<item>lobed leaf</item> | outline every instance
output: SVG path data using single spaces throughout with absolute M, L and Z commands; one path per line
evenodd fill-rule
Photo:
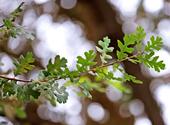
M 151 36 L 150 41 L 148 41 L 147 45 L 145 47 L 145 51 L 148 51 L 146 52 L 157 50 L 158 51 L 162 48 L 163 42 L 161 37 L 157 36 L 156 38 L 153 36 Z
M 27 52 L 25 56 L 25 58 L 22 54 L 19 59 L 14 61 L 14 64 L 16 68 L 14 70 L 14 74 L 17 75 L 21 74 L 26 73 L 30 70 L 32 70 L 35 66 L 33 64 L 35 60 L 32 53 L 31 52 Z
M 134 46 L 137 46 L 138 49 L 141 49 L 141 41 L 145 38 L 146 34 L 143 28 L 139 26 L 137 27 L 135 32 L 130 34 L 125 34 L 124 39 L 123 37 L 124 42 L 122 42 L 119 40 L 118 39 L 118 44 L 119 50 L 117 50 L 117 56 L 119 60 L 123 59 L 129 56 L 128 55 L 128 54 L 132 54 L 134 51 Z
M 98 41 L 98 45 L 99 44 L 101 48 L 100 48 L 96 46 L 96 50 L 100 53 L 102 54 L 100 56 L 102 63 L 107 63 L 107 60 L 112 59 L 112 55 L 111 57 L 108 53 L 113 52 L 114 47 L 113 49 L 113 47 L 109 47 L 109 45 L 111 41 L 108 37 L 104 37 L 103 40 L 102 42 L 102 40 Z
M 86 58 L 84 58 L 80 56 L 77 57 L 77 63 L 76 67 L 77 65 L 77 70 L 80 72 L 84 72 L 90 69 L 90 67 L 96 65 L 96 62 L 94 60 L 96 57 L 96 55 L 94 51 L 92 50 L 89 51 L 84 53 L 85 57 Z
M 58 78 L 63 76 L 66 68 L 67 68 L 67 59 L 63 58 L 65 57 L 60 58 L 60 57 L 58 54 L 55 58 L 54 62 L 52 62 L 52 59 L 50 59 L 46 69 L 44 72 L 45 75 L 46 73 L 46 76 L 49 76 Z
M 143 55 L 142 60 L 142 61 L 145 65 L 146 66 L 150 68 L 153 68 L 155 71 L 160 72 L 160 70 L 161 70 L 165 69 L 165 65 L 161 59 L 161 61 L 157 60 L 159 59 L 159 56 L 155 56 L 154 54 L 155 54 L 152 50 L 150 53 Z

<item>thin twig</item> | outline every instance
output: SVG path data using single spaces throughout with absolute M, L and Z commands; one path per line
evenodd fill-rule
M 86 72 L 95 71 L 96 71 L 97 68 L 102 68 L 110 66 L 117 63 L 121 63 L 122 62 L 136 57 L 140 54 L 142 53 L 138 53 L 136 54 L 131 56 L 123 59 L 121 60 L 116 60 L 112 61 L 109 63 L 107 63 L 104 65 L 99 66 L 91 69 Z
M 110 66 L 117 63 L 120 63 L 127 60 L 134 58 L 143 53 L 144 52 L 139 52 L 135 54 L 126 58 L 119 60 L 113 60 L 109 63 L 107 63 L 103 65 L 98 66 L 90 69 L 85 72 L 83 72 L 78 76 L 76 77 L 79 77 L 89 73 L 90 71 L 94 71 L 94 73 L 97 69 L 98 68 L 102 68 Z M 57 78 L 54 80 L 59 80 L 63 78 Z
M 13 77 L 14 78 L 10 77 L 9 77 L 2 75 L 0 75 L 0 78 L 6 79 L 14 81 L 27 82 L 32 82 L 32 80 L 27 80 L 15 78 Z
M 109 63 L 107 63 L 103 65 L 98 66 L 88 70 L 87 71 L 80 74 L 79 76 L 81 76 L 90 72 L 91 71 L 96 71 L 98 67 L 99 68 L 102 68 L 110 66 L 117 63 L 121 63 L 122 62 L 136 57 L 140 54 L 142 54 L 142 52 L 138 52 L 137 54 L 130 56 L 121 60 L 114 60 Z M 0 75 L 0 78 L 11 80 L 15 81 L 26 82 L 33 82 L 33 80 L 27 80 L 15 78 L 9 77 L 2 75 Z M 57 79 L 53 78 L 56 80 L 59 80 L 64 78 L 55 78 Z

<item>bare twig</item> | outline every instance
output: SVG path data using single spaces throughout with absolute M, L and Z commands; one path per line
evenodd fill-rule
M 15 78 L 13 77 L 14 78 L 10 77 L 9 77 L 2 75 L 0 75 L 0 78 L 6 79 L 14 81 L 27 82 L 32 82 L 32 80 L 27 80 Z

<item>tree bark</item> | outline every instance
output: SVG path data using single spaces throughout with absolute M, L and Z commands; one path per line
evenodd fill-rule
M 126 62 L 124 63 L 126 72 L 135 76 L 139 79 L 143 81 L 143 84 L 137 85 L 138 84 L 129 83 L 127 84 L 131 84 L 131 86 L 133 90 L 133 98 L 137 98 L 141 100 L 144 104 L 145 108 L 145 111 L 147 115 L 151 121 L 153 125 L 165 125 L 165 124 L 162 118 L 160 108 L 153 97 L 153 96 L 150 89 L 150 85 L 151 79 L 148 78 L 141 73 L 140 66 L 138 65 L 131 64 L 130 62 Z

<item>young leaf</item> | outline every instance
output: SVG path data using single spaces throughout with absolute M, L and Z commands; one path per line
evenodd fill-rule
M 34 60 L 33 55 L 31 52 L 27 52 L 29 53 L 26 53 L 25 58 L 22 54 L 19 59 L 14 61 L 14 65 L 17 67 L 14 69 L 14 74 L 17 75 L 21 74 L 26 73 L 30 70 L 32 70 L 34 67 L 33 62 L 34 64 L 35 58 Z
M 133 33 L 137 42 L 138 43 L 142 41 L 142 39 L 143 41 L 146 36 L 146 32 L 145 32 L 143 27 L 139 26 L 136 28 L 136 32 L 134 33 Z
M 145 66 L 150 67 L 148 68 L 153 68 L 155 71 L 160 72 L 160 70 L 161 70 L 165 69 L 165 65 L 162 60 L 160 62 L 159 60 L 159 56 L 155 56 L 155 52 L 153 51 L 159 51 L 162 47 L 163 43 L 162 38 L 157 36 L 156 38 L 153 36 L 151 36 L 150 40 L 147 44 L 144 49 L 143 55 L 140 55 L 136 58 L 138 58 L 139 62 L 143 62 Z
M 130 34 L 125 34 L 124 39 L 123 37 L 124 43 L 119 40 L 118 41 L 118 46 L 120 50 L 118 51 L 117 49 L 117 56 L 119 60 L 123 59 L 129 56 L 128 55 L 128 54 L 132 54 L 134 51 L 134 47 L 132 47 L 136 45 L 139 49 L 141 45 L 141 41 L 145 38 L 146 34 L 144 31 L 144 29 L 142 27 L 138 26 L 135 32 Z
M 153 54 L 155 54 L 152 50 L 150 53 L 146 54 L 145 53 L 142 57 L 142 61 L 145 65 L 146 66 L 150 68 L 151 67 L 152 69 L 153 67 L 155 71 L 160 72 L 160 70 L 161 70 L 165 69 L 165 65 L 162 60 L 160 61 L 158 61 L 159 57 L 160 56 L 156 56 Z
M 46 71 L 43 72 L 48 76 L 54 77 L 58 78 L 63 76 L 64 72 L 67 67 L 67 59 L 63 58 L 64 57 L 60 58 L 60 57 L 58 54 L 55 58 L 54 62 L 52 62 L 52 59 L 50 59 L 48 64 L 47 67 Z
M 84 72 L 90 69 L 90 67 L 95 65 L 96 63 L 94 60 L 96 56 L 95 52 L 92 50 L 89 51 L 84 53 L 85 57 L 86 58 L 84 58 L 80 56 L 77 57 L 77 68 L 79 72 Z
M 150 40 L 145 47 L 145 51 L 148 51 L 146 52 L 157 50 L 158 51 L 162 48 L 163 42 L 161 37 L 157 36 L 156 38 L 153 36 L 151 36 Z
M 108 53 L 113 52 L 114 47 L 113 49 L 113 47 L 109 47 L 109 45 L 111 41 L 108 37 L 104 37 L 103 40 L 102 42 L 102 40 L 98 41 L 98 45 L 99 44 L 101 48 L 100 48 L 96 46 L 96 50 L 100 53 L 102 54 L 100 56 L 102 63 L 107 63 L 108 58 L 109 59 L 112 59 L 112 55 L 111 57 Z

